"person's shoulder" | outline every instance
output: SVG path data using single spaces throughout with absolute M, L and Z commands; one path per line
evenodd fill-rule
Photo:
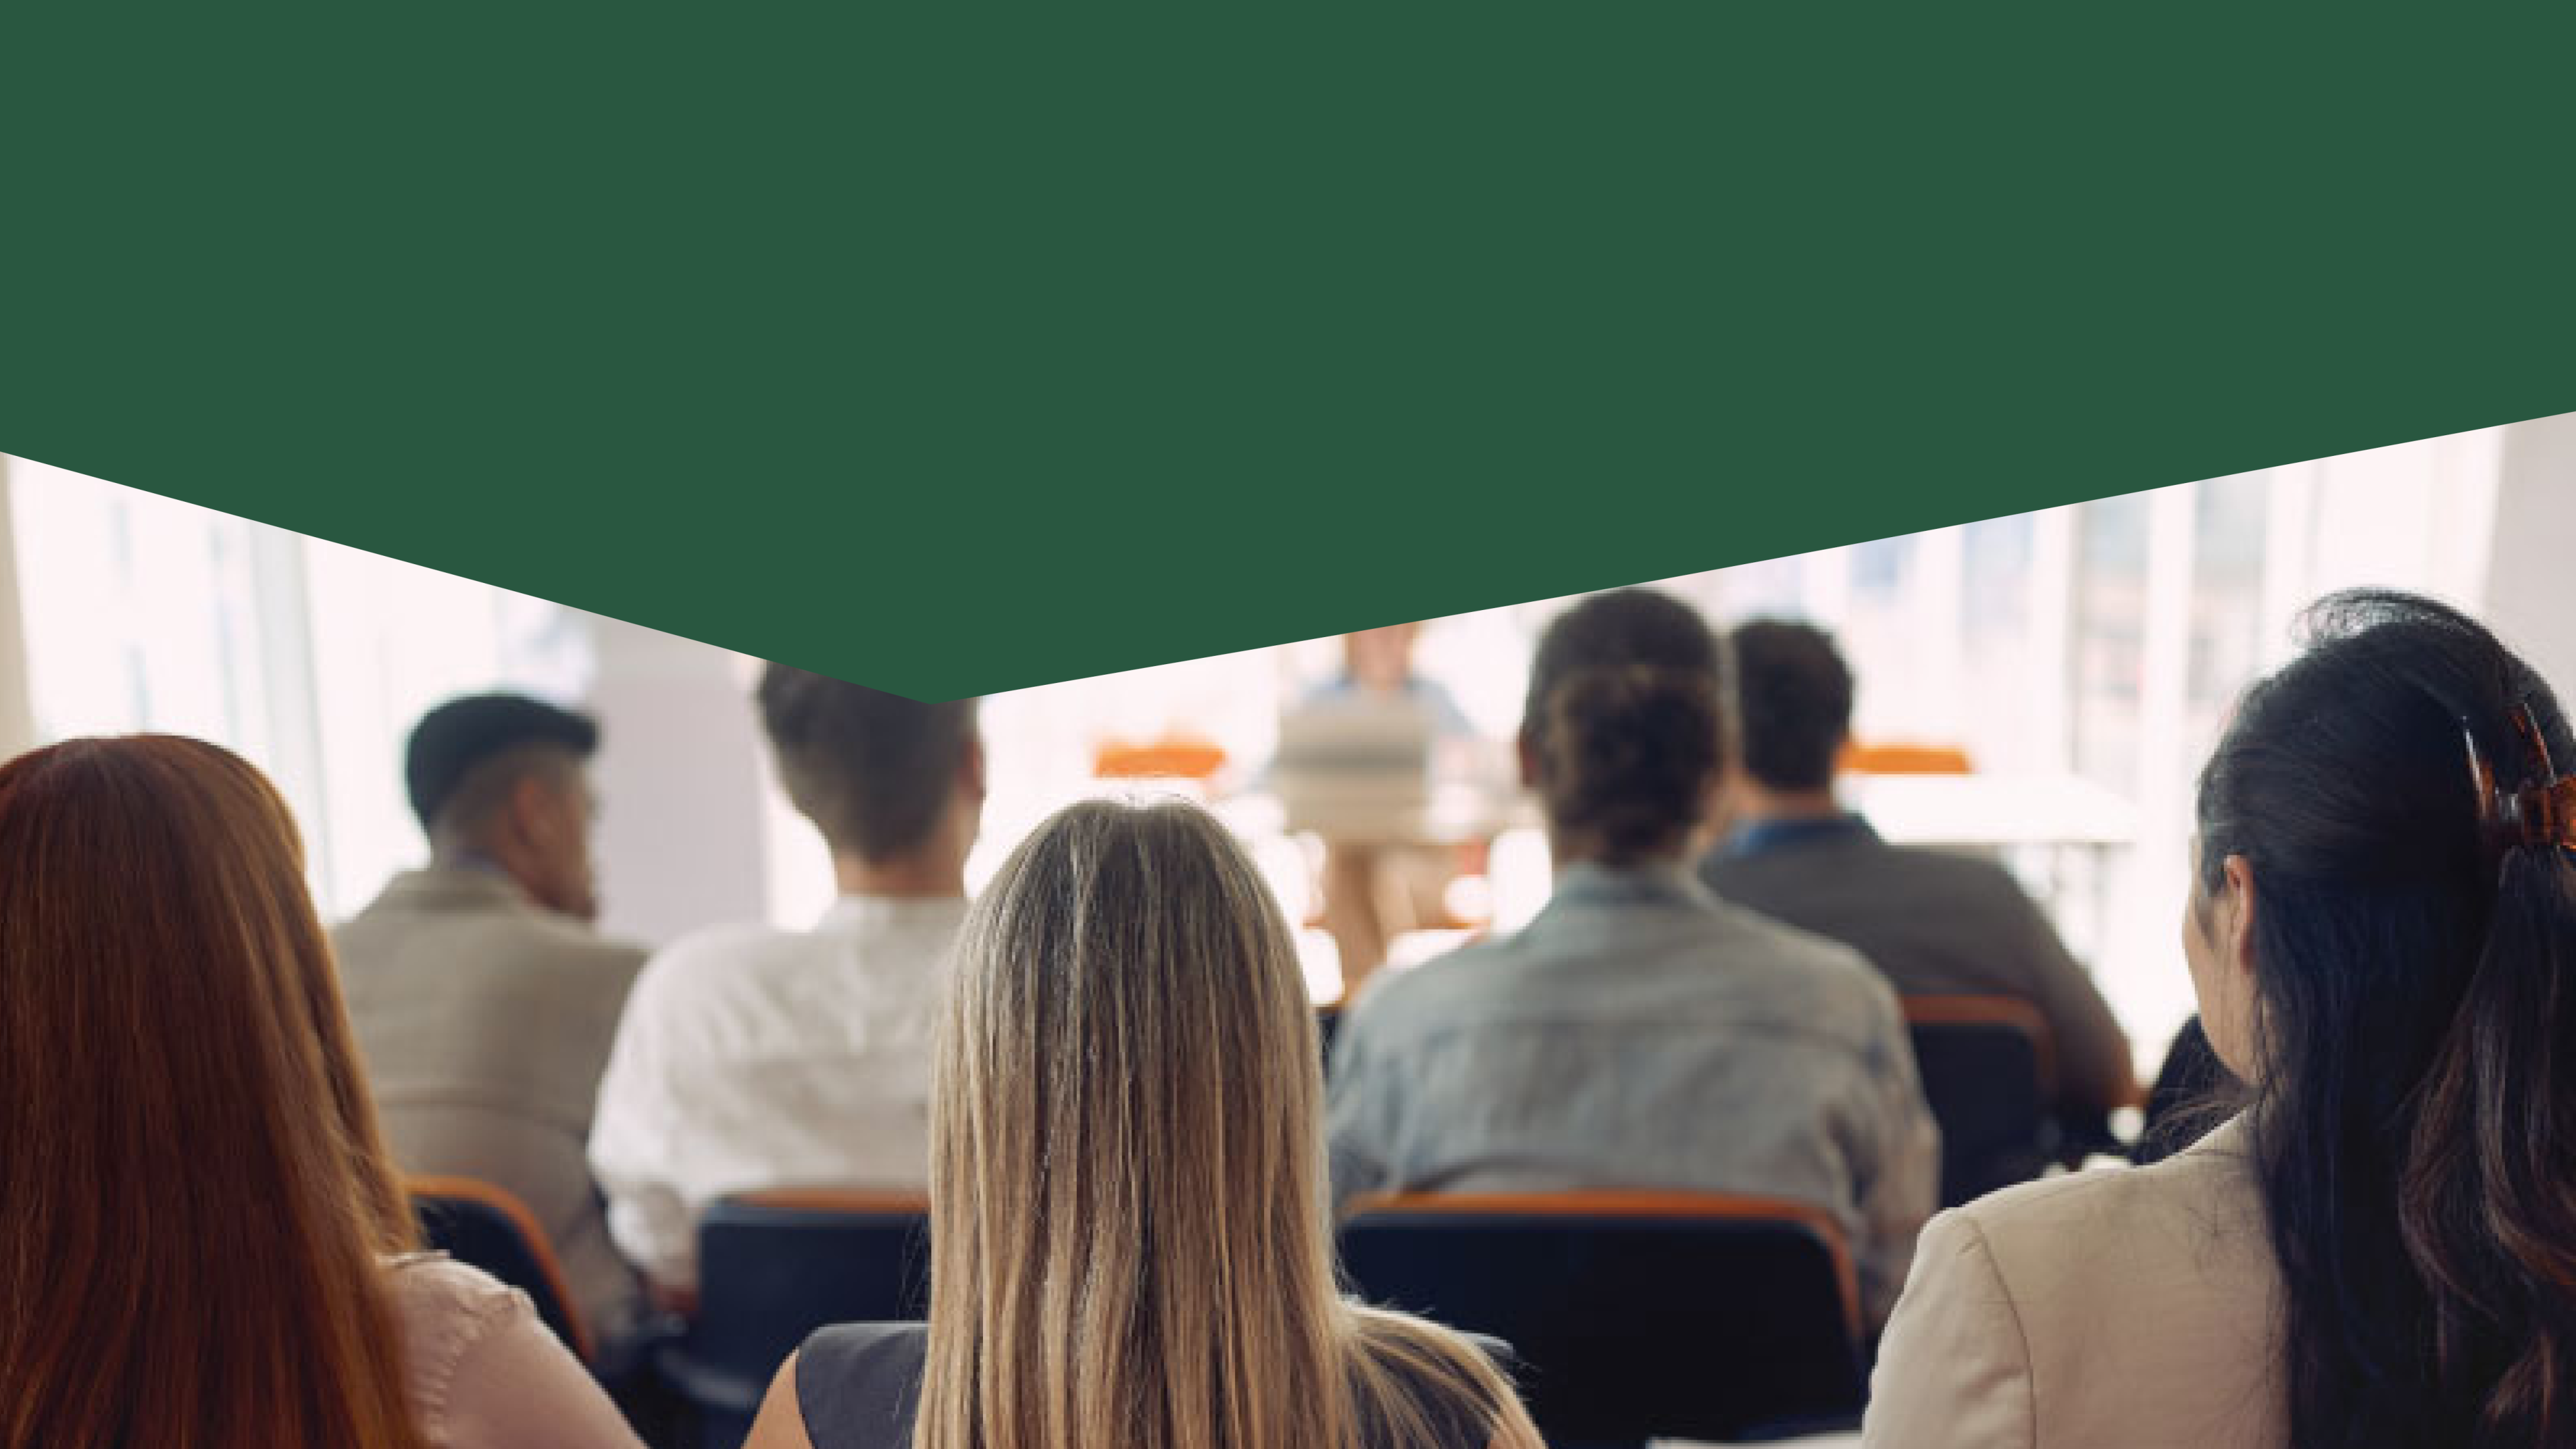
M 1950 1232 L 1969 1228 L 1982 1240 L 2007 1283 L 2060 1281 L 2092 1274 L 2152 1271 L 2175 1251 L 2204 1262 L 2231 1243 L 2259 1250 L 2263 1241 L 2261 1202 L 2241 1124 L 2229 1123 L 2179 1154 L 2148 1166 L 2102 1166 L 2009 1187 L 1939 1216 L 1951 1220 Z
M 917 1414 L 918 1396 L 928 1349 L 927 1325 L 919 1322 L 845 1323 L 822 1328 L 808 1337 L 798 1351 L 794 1370 L 797 1405 L 819 1449 L 830 1449 L 833 1441 L 823 1436 L 833 1427 L 867 1423 L 909 1423 Z
M 1413 966 L 1379 969 L 1345 1007 L 1345 1027 L 1364 1021 L 1372 1023 L 1372 1030 L 1385 1030 L 1388 1024 L 1406 1021 L 1424 1011 L 1437 1011 L 1460 992 L 1477 992 L 1490 984 L 1490 975 L 1480 969 L 1511 949 L 1511 938 L 1495 938 L 1470 943 Z
M 1830 1001 L 1856 1009 L 1893 1012 L 1897 1006 L 1893 989 L 1863 955 L 1849 945 L 1720 898 L 1712 914 L 1719 925 L 1721 945 L 1729 960 L 1747 968 L 1768 967 Z
M 635 986 L 638 1001 L 687 1000 L 708 993 L 721 993 L 786 960 L 800 959 L 811 950 L 811 934 L 786 930 L 763 923 L 728 923 L 703 927 L 683 935 L 652 952 L 642 966 Z
M 328 934 L 336 938 L 352 931 L 363 934 L 374 929 L 397 912 L 397 882 L 390 882 L 350 915 L 327 927 Z
M 386 1269 L 392 1308 L 402 1327 L 405 1342 L 417 1355 L 454 1358 L 476 1342 L 519 1321 L 534 1319 L 534 1306 L 524 1292 L 441 1252 L 405 1254 L 388 1262 Z
M 633 976 L 644 966 L 650 954 L 644 946 L 605 934 L 588 922 L 532 905 L 514 916 L 514 926 L 528 942 L 532 952 L 564 965 Z
M 810 1334 L 800 1349 L 800 1371 L 809 1372 L 842 1369 L 864 1372 L 909 1368 L 917 1372 L 927 1353 L 928 1325 L 919 1321 L 845 1323 L 825 1326 Z
M 2035 912 L 2038 908 L 2015 876 L 2001 862 L 1979 855 L 1918 845 L 1886 845 L 1879 851 L 1881 875 L 1901 877 L 1904 884 L 1924 895 L 1937 895 L 1952 908 Z

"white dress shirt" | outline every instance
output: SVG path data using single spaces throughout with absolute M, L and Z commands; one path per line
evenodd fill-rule
M 608 1201 L 608 1227 L 619 1248 L 655 1281 L 679 1289 L 695 1284 L 696 1226 L 706 1206 L 724 1195 L 785 1186 L 837 1185 L 920 1189 L 927 1181 L 927 1110 L 931 1040 L 949 953 L 966 910 L 965 900 L 844 896 L 810 933 L 731 925 L 692 934 L 658 952 L 636 980 L 601 1085 L 590 1143 L 592 1169 Z

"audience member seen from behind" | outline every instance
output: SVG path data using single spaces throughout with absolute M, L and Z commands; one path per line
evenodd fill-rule
M 1287 925 L 1245 853 L 1203 810 L 1093 802 L 1063 810 L 1019 847 L 971 915 L 945 1015 L 933 1103 L 932 1304 L 929 1324 L 839 1326 L 816 1334 L 780 1372 L 750 1441 L 760 1449 L 1081 1449 L 1540 1448 L 1514 1393 L 1473 1345 L 1435 1326 L 1346 1302 L 1337 1291 L 1324 1198 L 1314 1019 Z
M 429 712 L 410 734 L 405 769 L 410 801 L 430 841 L 430 864 L 396 876 L 373 902 L 334 934 L 356 1040 L 396 1159 L 410 1173 L 460 1176 L 498 1185 L 525 1203 L 550 1238 L 585 1322 L 599 1341 L 615 1340 L 633 1326 L 641 1307 L 637 1281 L 611 1242 L 585 1155 L 599 1079 L 643 950 L 598 935 L 590 843 L 593 801 L 585 763 L 598 747 L 598 728 L 587 718 L 532 699 L 488 694 L 451 701 Z
M 2310 614 L 2301 656 L 2248 692 L 2199 783 L 2198 868 L 2180 929 L 2208 1043 L 2253 1096 L 2241 1115 L 2157 1166 L 2088 1173 L 2011 1189 L 1934 1220 L 1879 1362 L 1866 1439 L 1880 1445 L 2205 1446 L 2512 1446 L 2576 1444 L 2576 1202 L 2567 1192 L 2576 1139 L 2576 1086 L 2565 1055 L 2576 1036 L 2576 796 L 2576 740 L 2548 686 L 2480 626 L 2444 606 L 2401 594 L 2333 596 Z
M 1854 680 L 1830 637 L 1808 625 L 1766 621 L 1742 625 L 1730 635 L 1744 745 L 1727 798 L 1728 835 L 1702 861 L 1701 875 L 1722 897 L 1857 949 L 1905 996 L 1972 994 L 2018 998 L 2039 1010 L 2053 1042 L 2060 1111 L 2072 1122 L 2100 1132 L 2107 1112 L 2135 1101 L 2137 1090 L 2128 1040 L 2092 981 L 2010 874 L 1992 862 L 1950 853 L 1890 846 L 1835 794 L 1836 764 L 1849 739 Z
M 1521 741 L 1525 777 L 1543 799 L 1557 875 L 1551 901 L 1524 931 L 1383 980 L 1348 1012 L 1334 1055 L 1331 1122 L 1337 1199 L 1378 1191 L 1510 1191 L 1620 1187 L 1762 1194 L 1808 1201 L 1835 1214 L 1850 1241 L 1871 1322 L 1882 1319 L 1902 1280 L 1914 1236 L 1937 1197 L 1938 1147 L 1893 991 L 1855 952 L 1719 901 L 1692 870 L 1728 754 L 1721 648 L 1692 609 L 1661 593 L 1626 589 L 1580 601 L 1549 627 L 1536 653 Z
M 786 1186 L 839 1185 L 918 1190 L 926 1183 L 929 1041 L 946 958 L 966 909 L 964 871 L 984 800 L 984 763 L 972 701 L 925 703 L 773 664 L 758 686 L 758 704 L 786 792 L 823 835 L 841 896 L 811 931 L 728 925 L 687 936 L 657 954 L 638 979 L 602 1083 L 590 1158 L 610 1201 L 610 1225 L 619 1245 L 672 1299 L 685 1305 L 695 1281 L 695 1231 L 705 1208 L 722 1195 Z
M 412 1212 L 380 1138 L 287 808 L 268 781 L 240 758 L 199 740 L 149 736 L 75 740 L 0 765 L 0 1203 L 7 1204 L 8 1244 L 0 1263 L 0 1445 L 21 1449 L 123 1445 L 226 1449 L 633 1449 L 634 1439 L 583 1367 L 540 1324 L 524 1295 L 456 1262 L 417 1252 Z

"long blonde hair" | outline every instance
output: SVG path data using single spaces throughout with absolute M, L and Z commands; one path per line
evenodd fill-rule
M 213 744 L 165 735 L 67 741 L 0 765 L 0 1211 L 0 1449 L 95 1449 L 420 1449 L 383 1260 L 413 1246 L 418 1232 L 383 1145 L 351 1039 L 327 944 L 304 884 L 301 845 L 283 799 L 252 765 Z
M 1471 1344 L 1433 1325 L 1348 1304 L 1337 1290 L 1325 1194 L 1316 1026 L 1286 924 L 1245 853 L 1207 813 L 1187 805 L 1087 803 L 1060 811 L 1019 846 L 969 916 L 939 1042 L 932 1113 L 933 1286 L 928 1355 L 916 1435 L 920 1449 L 1357 1449 L 1363 1438 L 1404 1447 L 1454 1443 L 1462 1425 L 1478 1442 L 1540 1443 L 1506 1381 Z

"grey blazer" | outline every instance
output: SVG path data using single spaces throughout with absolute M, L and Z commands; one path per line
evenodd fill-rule
M 640 1312 L 640 1286 L 609 1240 L 584 1153 L 599 1081 L 629 987 L 645 958 L 642 949 L 603 938 L 584 924 L 538 907 L 497 873 L 431 868 L 398 875 L 372 904 L 333 933 L 343 987 L 361 1055 L 393 1154 L 406 1173 L 467 1175 L 503 1186 L 524 1201 L 549 1233 L 585 1322 L 603 1341 L 622 1332 Z
M 1715 892 L 1738 905 L 1855 948 L 1903 995 L 1988 994 L 2031 1002 L 2048 1024 L 2056 1052 L 2062 1107 L 2100 1112 L 2128 1103 L 2137 1091 L 2127 1038 L 2086 970 L 2071 956 L 2039 909 L 2000 865 L 1974 857 L 1887 844 L 1859 817 L 1758 828 L 1759 849 L 1724 844 L 1701 863 L 1701 876 Z

